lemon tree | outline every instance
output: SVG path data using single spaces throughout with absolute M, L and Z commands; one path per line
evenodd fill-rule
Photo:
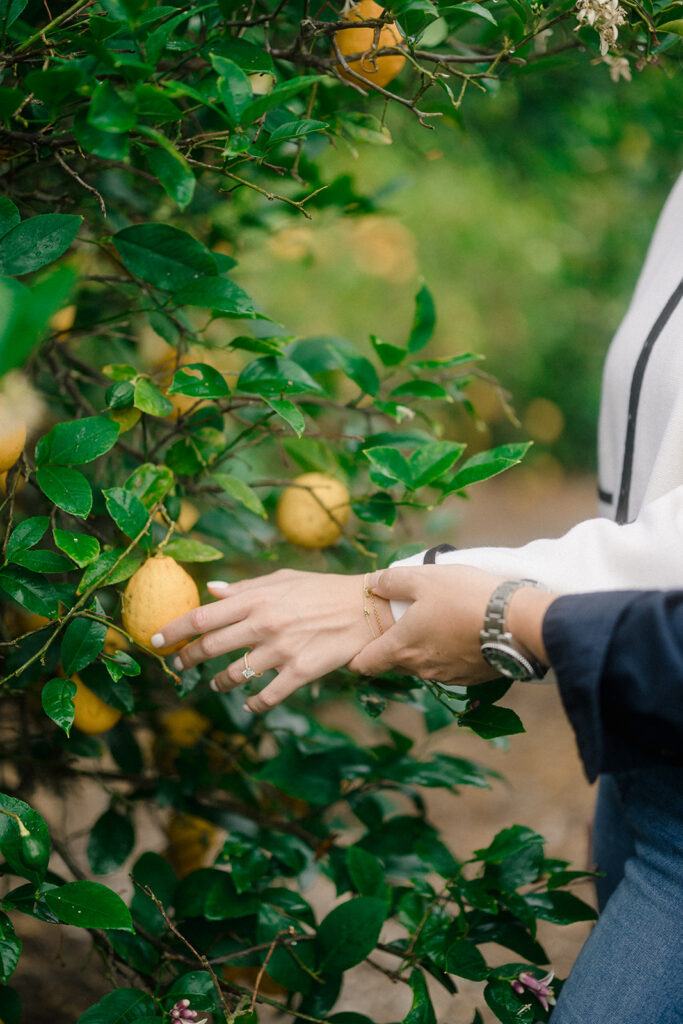
M 112 0 L 47 9 L 35 0 L 0 0 L 3 191 L 0 204 L 0 470 L 6 474 L 0 505 L 1 665 L 4 742 L 0 755 L 18 774 L 17 791 L 0 794 L 0 850 L 11 885 L 0 910 L 0 978 L 4 1024 L 20 1024 L 21 945 L 12 922 L 25 913 L 49 930 L 59 922 L 89 930 L 111 990 L 95 1005 L 78 1007 L 79 1022 L 168 1020 L 173 1006 L 255 1024 L 264 1005 L 301 1021 L 367 1024 L 361 992 L 353 1019 L 334 1015 L 345 973 L 381 950 L 391 962 L 385 973 L 409 995 L 408 1024 L 434 1021 L 428 977 L 457 998 L 457 978 L 480 982 L 483 999 L 502 1024 L 547 1020 L 547 1011 L 522 999 L 512 984 L 522 971 L 545 975 L 549 956 L 536 937 L 537 919 L 563 924 L 592 918 L 594 912 L 566 887 L 578 875 L 545 854 L 543 837 L 521 825 L 506 828 L 475 852 L 449 849 L 427 817 L 421 790 L 490 786 L 491 773 L 462 757 L 417 753 L 409 737 L 381 726 L 387 701 L 409 701 L 432 732 L 455 722 L 488 739 L 523 731 L 515 712 L 498 704 L 507 687 L 497 681 L 469 694 L 399 677 L 367 682 L 340 671 L 331 682 L 377 720 L 376 741 L 368 745 L 319 723 L 307 694 L 257 719 L 243 712 L 241 695 L 210 692 L 211 665 L 179 675 L 150 638 L 166 620 L 195 606 L 216 565 L 235 578 L 287 563 L 364 572 L 407 550 L 405 523 L 523 459 L 523 440 L 472 455 L 453 428 L 452 407 L 470 409 L 468 389 L 479 372 L 476 352 L 435 357 L 429 350 L 437 315 L 429 288 L 420 286 L 400 344 L 382 341 L 383 324 L 368 324 L 368 339 L 299 338 L 239 285 L 234 246 L 244 228 L 275 207 L 291 219 L 373 207 L 346 174 L 326 181 L 318 157 L 325 147 L 389 141 L 384 104 L 405 106 L 422 123 L 452 122 L 472 90 L 495 93 L 500 80 L 564 63 L 666 61 L 674 56 L 681 25 L 663 1 L 591 20 L 586 3 L 549 2 L 345 4 L 313 14 L 308 5 L 199 0 L 184 5 Z M 30 802 L 36 781 L 67 802 L 83 777 L 102 787 L 108 807 L 88 822 L 87 860 L 80 864 L 56 826 L 52 834 Z M 304 885 L 318 873 L 332 880 L 339 901 L 324 915 L 305 898 Z M 167 839 L 140 853 L 140 814 L 163 819 Z M 509 952 L 509 962 L 492 967 L 483 948 L 493 941 Z M 122 869 L 131 883 L 107 885 L 107 877 Z

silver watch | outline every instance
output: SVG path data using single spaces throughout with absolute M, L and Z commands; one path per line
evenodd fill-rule
M 483 627 L 480 633 L 480 648 L 483 659 L 503 676 L 520 681 L 540 681 L 549 670 L 520 645 L 505 627 L 505 614 L 511 596 L 518 588 L 526 586 L 540 587 L 539 582 L 528 579 L 507 580 L 497 586 L 488 602 Z

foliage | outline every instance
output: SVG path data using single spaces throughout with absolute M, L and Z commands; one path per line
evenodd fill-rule
M 42 816 L 14 793 L 0 796 L 0 845 L 6 872 L 21 883 L 5 896 L 0 921 L 0 972 L 4 984 L 21 954 L 9 913 L 87 928 L 104 960 L 114 987 L 81 1021 L 160 1020 L 182 999 L 220 1019 L 252 1024 L 262 1002 L 309 1022 L 330 1019 L 344 974 L 381 949 L 393 966 L 381 969 L 410 988 L 409 1023 L 434 1021 L 426 975 L 455 994 L 457 976 L 485 983 L 486 1000 L 501 1022 L 548 1018 L 511 987 L 520 972 L 540 970 L 549 958 L 536 939 L 537 918 L 562 924 L 591 918 L 593 911 L 567 890 L 566 863 L 544 857 L 542 837 L 521 826 L 507 829 L 467 860 L 456 859 L 427 820 L 419 787 L 487 786 L 490 775 L 475 763 L 437 753 L 427 762 L 413 756 L 410 738 L 388 729 L 369 747 L 316 722 L 302 703 L 250 719 L 236 694 L 210 694 L 211 665 L 178 678 L 163 658 L 135 648 L 119 624 L 120 588 L 150 552 L 162 550 L 189 564 L 224 560 L 233 576 L 296 558 L 271 525 L 278 492 L 299 470 L 328 472 L 348 483 L 356 519 L 319 567 L 366 568 L 395 554 L 392 528 L 409 510 L 429 508 L 521 460 L 527 445 L 512 442 L 472 457 L 444 426 L 444 409 L 469 404 L 468 389 L 478 372 L 474 353 L 429 356 L 437 314 L 428 288 L 420 287 L 401 343 L 296 337 L 235 282 L 232 244 L 253 216 L 245 194 L 281 204 L 291 217 L 322 209 L 362 210 L 369 203 L 345 174 L 323 181 L 320 149 L 330 142 L 387 141 L 384 122 L 366 111 L 367 90 L 426 119 L 458 110 L 466 93 L 559 59 L 591 60 L 601 41 L 589 27 L 577 33 L 570 4 L 436 5 L 418 0 L 390 6 L 404 30 L 407 69 L 396 92 L 340 82 L 329 47 L 344 18 L 334 10 L 312 17 L 307 4 L 243 6 L 224 0 L 179 7 L 124 0 L 72 5 L 46 21 L 38 0 L 0 2 L 5 68 L 0 88 L 5 192 L 0 201 L 0 371 L 23 365 L 46 411 L 33 443 L 6 480 L 0 584 L 8 611 L 3 625 L 5 758 L 23 773 L 16 793 L 88 777 L 105 785 L 111 804 L 90 828 L 88 872 L 101 879 L 128 862 L 136 843 L 136 808 L 154 806 L 194 827 L 192 871 L 152 849 L 135 858 L 130 899 L 88 877 L 56 829 L 51 839 L 70 876 L 49 869 L 51 838 Z M 454 721 L 488 739 L 522 730 L 518 717 L 495 703 L 506 691 L 499 683 L 468 694 L 399 678 L 360 683 L 341 672 L 335 681 L 354 690 L 370 717 L 379 716 L 387 699 L 410 700 L 433 731 Z M 660 5 L 649 13 L 638 7 L 619 38 L 640 60 L 665 59 L 678 31 L 654 31 L 672 13 Z M 83 734 L 73 725 L 74 676 L 125 717 L 100 739 Z M 185 698 L 209 723 L 190 746 L 164 739 L 164 713 Z M 300 891 L 317 871 L 331 878 L 340 901 L 322 918 Z M 493 940 L 524 961 L 490 968 L 479 947 Z M 189 538 L 179 528 L 183 502 L 195 501 L 201 516 Z M 535 42 L 551 23 L 561 42 L 548 54 Z M 382 941 L 389 920 L 401 926 L 401 938 Z M 218 214 L 225 203 L 236 212 L 230 229 Z M 108 646 L 110 630 L 129 645 Z M 20 1013 L 15 995 L 3 1017 Z M 202 838 L 222 836 L 218 851 Z M 265 993 L 266 973 L 279 995 Z

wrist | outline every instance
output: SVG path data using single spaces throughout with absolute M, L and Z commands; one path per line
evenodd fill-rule
M 545 615 L 549 607 L 559 595 L 531 587 L 521 587 L 512 594 L 508 604 L 506 616 L 506 625 L 512 635 L 537 660 L 547 667 L 551 664 L 544 644 L 542 628 Z

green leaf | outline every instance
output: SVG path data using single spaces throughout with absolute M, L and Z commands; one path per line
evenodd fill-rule
M 390 391 L 390 397 L 395 399 L 405 397 L 424 398 L 428 399 L 452 401 L 453 400 L 448 391 L 441 385 L 435 382 L 423 380 L 415 380 L 405 382 Z
M 60 922 L 85 928 L 118 929 L 133 932 L 133 928 L 130 912 L 120 896 L 102 884 L 86 880 L 67 883 L 45 894 L 45 902 Z
M 212 978 L 208 971 L 190 971 L 175 979 L 166 996 L 172 998 L 176 1001 L 183 998 L 190 998 L 192 1007 L 201 1011 L 206 1010 L 217 1009 L 221 1005 L 220 998 Z
M 478 453 L 470 458 L 459 468 L 454 476 L 448 483 L 447 493 L 451 493 L 477 482 L 487 479 L 500 473 L 514 465 L 521 462 L 533 442 L 519 442 L 502 445 L 486 451 Z
M 318 927 L 318 942 L 320 950 L 319 969 L 324 972 L 333 973 L 341 973 L 362 962 L 376 947 L 382 927 L 387 916 L 387 905 L 384 900 L 360 895 L 334 908 L 323 920 Z
M 144 529 L 148 516 L 147 510 L 141 501 L 130 490 L 120 487 L 103 490 L 108 513 L 122 532 L 131 539 L 138 537 Z
M 484 996 L 487 1004 L 495 1014 L 498 1020 L 505 1024 L 533 1024 L 535 1016 L 533 1007 L 528 999 L 518 997 L 514 992 L 509 981 L 501 979 L 494 979 L 487 984 L 484 990 Z
M 37 573 L 52 574 L 73 571 L 73 566 L 69 559 L 58 553 L 50 550 L 41 549 L 37 550 L 20 551 L 10 560 Z
M 129 381 L 119 381 L 111 385 L 107 390 L 105 398 L 108 407 L 114 409 L 123 409 L 128 408 L 133 404 L 134 390 L 133 384 Z
M 266 398 L 265 401 L 271 409 L 292 428 L 298 437 L 301 437 L 305 430 L 306 423 L 304 415 L 298 407 L 292 402 L 286 399 Z
M 39 542 L 45 534 L 49 524 L 49 518 L 44 516 L 39 516 L 26 519 L 14 528 L 10 536 L 7 545 L 6 554 L 7 560 L 11 560 L 16 553 L 29 549 Z
M 71 727 L 74 719 L 75 708 L 73 699 L 77 691 L 77 685 L 69 679 L 58 677 L 46 682 L 41 691 L 41 701 L 43 709 L 48 717 L 53 721 L 69 736 Z
M 217 399 L 229 396 L 230 390 L 224 377 L 220 372 L 210 365 L 201 363 L 184 364 L 180 369 L 175 372 L 172 383 L 168 390 L 168 394 L 182 394 L 194 397 Z
M 124 91 L 115 87 L 110 79 L 105 79 L 96 86 L 88 109 L 87 120 L 91 126 L 102 132 L 109 133 L 123 133 L 132 128 L 136 122 L 135 100 Z
M 135 831 L 130 817 L 110 808 L 98 818 L 91 830 L 87 850 L 89 864 L 94 874 L 109 874 L 121 866 L 131 854 L 135 843 Z
M 159 136 L 160 147 L 147 149 L 145 153 L 145 158 L 150 170 L 159 180 L 166 193 L 175 201 L 181 210 L 185 210 L 194 197 L 196 185 L 196 178 L 189 164 L 179 151 L 159 133 L 155 132 L 155 137 Z M 163 138 L 165 143 L 160 144 Z
M 234 124 L 238 124 L 242 114 L 252 100 L 252 88 L 249 78 L 235 61 L 219 55 L 212 52 L 210 58 L 212 65 L 218 76 L 218 89 L 221 101 L 231 120 Z
M 10 918 L 0 911 L 0 982 L 5 985 L 16 968 L 20 957 L 22 944 L 16 935 Z
M 86 534 L 78 534 L 54 528 L 53 533 L 54 544 L 81 568 L 85 567 L 98 557 L 100 550 L 100 545 L 97 539 Z
M 76 139 L 84 151 L 105 160 L 125 161 L 128 157 L 130 146 L 130 139 L 128 133 L 119 133 L 103 131 L 88 122 L 85 109 L 76 114 L 73 124 L 73 132 Z
M 36 462 L 39 467 L 49 464 L 53 467 L 58 466 L 70 467 L 83 465 L 92 461 L 111 450 L 118 438 L 119 429 L 117 424 L 105 417 L 88 417 L 70 422 L 59 423 L 47 434 L 40 439 L 36 447 Z
M 24 79 L 25 87 L 52 111 L 56 111 L 67 97 L 72 97 L 82 83 L 83 77 L 80 67 L 63 66 L 31 71 Z
M 188 538 L 173 537 L 164 548 L 164 553 L 181 562 L 205 562 L 223 559 L 225 555 L 222 551 L 210 545 Z
M 87 518 L 92 506 L 92 493 L 90 485 L 84 475 L 79 471 L 71 468 L 47 465 L 38 469 L 36 475 L 36 483 L 48 499 L 63 510 L 80 518 Z
M 260 499 L 254 490 L 247 484 L 237 477 L 223 473 L 213 473 L 209 479 L 214 482 L 235 501 L 262 518 L 267 518 L 267 513 Z
M 385 342 L 375 335 L 371 334 L 370 339 L 373 348 L 383 365 L 389 367 L 399 365 L 408 354 L 408 350 Z
M 125 548 L 115 548 L 102 553 L 97 560 L 89 565 L 86 569 L 77 590 L 77 594 L 82 594 L 96 583 L 102 586 L 109 586 L 127 579 L 139 568 L 144 558 L 141 553 L 131 552 L 123 558 L 117 568 L 113 568 L 124 553 Z
M 334 360 L 347 377 L 357 384 L 363 393 L 373 396 L 377 394 L 380 384 L 378 376 L 374 366 L 368 359 L 358 353 L 350 343 L 345 343 L 340 339 L 328 344 L 327 348 L 333 355 Z
M 197 279 L 217 273 L 216 261 L 204 245 L 186 232 L 167 224 L 149 223 L 126 228 L 114 235 L 112 241 L 114 246 L 125 266 L 131 273 L 161 289 L 175 292 Z
M 385 870 L 382 864 L 375 856 L 358 846 L 352 846 L 347 849 L 346 858 L 347 869 L 356 890 L 362 896 L 373 897 L 387 902 L 390 892 L 385 879 Z
M 147 378 L 140 378 L 135 382 L 134 401 L 135 407 L 144 413 L 157 417 L 166 417 L 174 411 L 173 403 Z
M 524 826 L 514 825 L 499 832 L 488 847 L 474 850 L 475 856 L 488 863 L 499 864 L 511 856 L 531 845 L 535 846 L 544 842 L 543 836 Z
M 64 214 L 44 214 L 32 217 L 11 228 L 0 240 L 0 274 L 11 276 L 20 276 L 37 270 L 53 262 L 66 252 L 78 232 L 83 217 Z
M 409 460 L 412 478 L 412 489 L 418 489 L 435 481 L 445 473 L 460 457 L 465 448 L 465 444 L 454 442 L 436 441 L 431 443 L 426 443 L 412 453 Z
M 269 396 L 277 396 L 287 392 L 296 393 L 319 392 L 323 389 L 304 369 L 292 360 L 284 357 L 268 356 L 251 361 L 242 372 L 238 380 L 239 390 Z
M 289 140 L 301 138 L 313 133 L 321 132 L 330 127 L 328 123 L 321 121 L 307 119 L 303 119 L 284 123 L 278 126 L 271 134 L 266 149 L 269 149 L 276 145 Z
M 255 310 L 252 300 L 243 289 L 225 277 L 207 276 L 193 281 L 177 292 L 174 297 L 176 304 L 195 306 L 210 309 L 225 316 L 233 318 L 252 318 L 269 319 Z
M 2 993 L 3 999 L 3 1005 L 2 1007 L 4 1024 L 21 1024 L 22 1019 L 22 1007 L 20 998 L 17 992 L 13 988 L 6 987 Z
M 666 22 L 663 24 L 657 26 L 657 32 L 665 32 L 683 36 L 683 19 L 677 19 L 677 20 Z
M 61 643 L 61 660 L 66 675 L 70 676 L 79 671 L 95 660 L 103 648 L 108 627 L 105 623 L 82 617 L 71 621 L 67 627 Z
M 521 733 L 526 731 L 519 717 L 513 710 L 495 705 L 482 705 L 462 713 L 459 719 L 459 724 L 470 728 L 484 739 L 492 739 L 503 736 Z
M 322 75 L 300 75 L 288 81 L 278 84 L 268 93 L 255 99 L 243 109 L 240 119 L 240 123 L 246 125 L 251 123 L 261 117 L 266 112 L 284 104 L 301 92 L 313 86 L 316 82 L 325 80 L 326 76 Z
M 585 902 L 571 893 L 558 891 L 543 893 L 530 893 L 524 896 L 524 900 L 537 917 L 558 925 L 565 925 L 580 921 L 589 921 L 597 918 L 597 913 L 595 909 Z
M 21 219 L 18 209 L 14 203 L 8 197 L 0 196 L 0 238 L 6 234 L 7 232 L 20 223 Z
M 18 566 L 4 568 L 0 570 L 0 588 L 22 606 L 33 612 L 51 619 L 56 618 L 59 612 L 59 602 L 53 585 L 41 575 Z
M 27 4 L 28 0 L 3 0 L 0 4 L 0 22 L 3 33 L 7 31 L 18 17 L 22 14 Z
M 17 366 L 21 366 L 36 343 L 49 329 L 49 318 L 64 305 L 71 291 L 75 278 L 75 270 L 67 266 L 60 266 L 45 274 L 29 288 L 12 278 L 0 279 L 0 373 Z
M 40 814 L 23 801 L 0 792 L 0 809 L 18 817 L 22 823 L 20 828 L 16 820 L 8 814 L 0 813 L 0 852 L 14 873 L 29 880 L 36 886 L 42 882 L 46 874 L 50 853 L 50 838 L 48 828 Z
M 137 989 L 127 988 L 120 988 L 106 995 L 77 1019 L 77 1024 L 131 1024 L 136 1020 L 143 1024 L 144 1018 L 160 1019 L 156 1014 L 156 1005 L 151 996 Z
M 410 1010 L 403 1020 L 403 1024 L 436 1024 L 436 1018 L 425 978 L 422 972 L 416 969 L 411 972 L 410 983 L 413 993 L 413 1000 Z
M 167 466 L 150 463 L 144 463 L 128 477 L 124 484 L 125 488 L 135 494 L 145 506 L 149 510 L 153 505 L 162 500 L 174 484 L 174 474 Z
M 408 341 L 408 349 L 410 353 L 418 351 L 426 346 L 431 339 L 434 331 L 436 320 L 435 309 L 432 296 L 424 284 L 416 294 L 414 321 Z
M 408 461 L 397 448 L 386 446 L 378 446 L 364 449 L 363 454 L 373 466 L 380 470 L 382 475 L 388 478 L 389 482 L 397 481 L 403 484 L 406 488 L 410 488 L 412 481 L 412 472 Z

